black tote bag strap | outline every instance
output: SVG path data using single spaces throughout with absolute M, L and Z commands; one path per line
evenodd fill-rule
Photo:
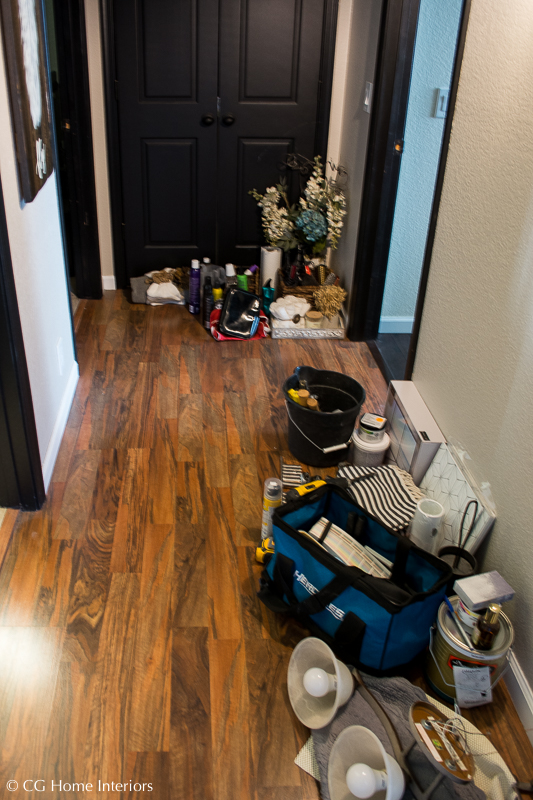
M 334 636 L 334 647 L 339 656 L 349 662 L 353 660 L 358 660 L 366 625 L 367 624 L 354 613 L 350 611 L 346 613 Z
M 304 617 L 316 614 L 322 611 L 331 603 L 336 600 L 343 591 L 351 585 L 351 580 L 343 576 L 337 576 L 319 591 L 292 607 L 291 610 L 299 617 Z
M 393 567 L 392 568 L 391 581 L 398 586 L 402 587 L 405 582 L 407 561 L 412 545 L 410 540 L 404 536 L 400 536 L 398 539 L 397 544 Z
M 299 617 L 305 617 L 319 613 L 338 597 L 351 583 L 350 578 L 343 576 L 335 576 L 324 588 L 302 601 L 297 600 L 292 587 L 295 566 L 293 561 L 283 554 L 277 554 L 273 575 L 273 582 L 276 594 L 281 598 L 285 595 L 289 602 L 288 610 Z
M 295 566 L 294 561 L 279 552 L 276 556 L 276 562 L 274 566 L 273 577 L 274 588 L 277 595 L 282 599 L 285 594 L 289 602 L 291 609 L 298 604 L 298 600 L 294 594 L 292 586 Z

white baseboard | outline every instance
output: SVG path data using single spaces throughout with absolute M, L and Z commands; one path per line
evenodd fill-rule
M 102 276 L 102 287 L 104 291 L 109 290 L 116 290 L 117 286 L 116 285 L 116 279 L 114 275 L 109 276 Z
M 63 396 L 52 434 L 42 466 L 45 489 L 47 493 L 52 476 L 53 471 L 74 397 L 79 376 L 78 363 L 74 361 Z
M 506 674 L 504 679 L 516 709 L 521 721 L 532 744 L 533 744 L 533 692 L 521 667 L 514 654 L 511 651 L 510 658 L 510 668 Z
M 382 316 L 380 320 L 379 329 L 379 333 L 404 333 L 411 334 L 414 322 L 414 317 L 405 317 L 401 316 L 395 317 Z

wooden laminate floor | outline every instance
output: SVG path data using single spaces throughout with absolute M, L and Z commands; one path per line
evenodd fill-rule
M 295 623 L 283 622 L 261 606 L 256 596 L 260 567 L 254 563 L 254 549 L 260 534 L 262 480 L 279 472 L 279 454 L 286 454 L 286 415 L 279 387 L 298 364 L 306 363 L 349 373 L 367 387 L 367 409 L 381 411 L 387 389 L 366 345 L 332 341 L 310 342 L 273 341 L 215 343 L 184 308 L 131 306 L 119 291 L 99 301 L 82 301 L 77 328 L 80 380 L 45 506 L 37 513 L 7 512 L 0 535 L 0 798 L 18 796 L 3 789 L 8 781 L 44 780 L 47 792 L 36 796 L 60 798 L 136 798 L 224 800 L 317 800 L 318 786 L 292 762 L 308 733 L 293 716 L 286 693 L 286 669 L 293 646 L 305 634 Z

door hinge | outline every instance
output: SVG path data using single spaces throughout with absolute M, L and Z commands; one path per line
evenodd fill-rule
M 126 238 L 125 227 L 125 223 L 123 222 L 121 223 L 122 233 L 122 238 L 125 243 Z
M 394 149 L 396 153 L 402 154 L 404 149 L 404 141 L 403 139 L 399 139 L 395 141 L 394 145 Z
M 84 226 L 89 226 L 89 216 L 88 212 L 85 212 L 84 219 Z
M 115 80 L 114 82 L 114 86 L 115 98 L 118 102 L 119 97 L 119 93 L 118 92 L 119 88 L 119 84 L 118 80 Z

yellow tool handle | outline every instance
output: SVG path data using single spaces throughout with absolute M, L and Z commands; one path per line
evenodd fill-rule
M 295 492 L 296 491 L 300 496 L 304 496 L 308 493 L 313 491 L 319 487 L 326 484 L 326 481 L 322 480 L 313 481 L 293 488 Z

